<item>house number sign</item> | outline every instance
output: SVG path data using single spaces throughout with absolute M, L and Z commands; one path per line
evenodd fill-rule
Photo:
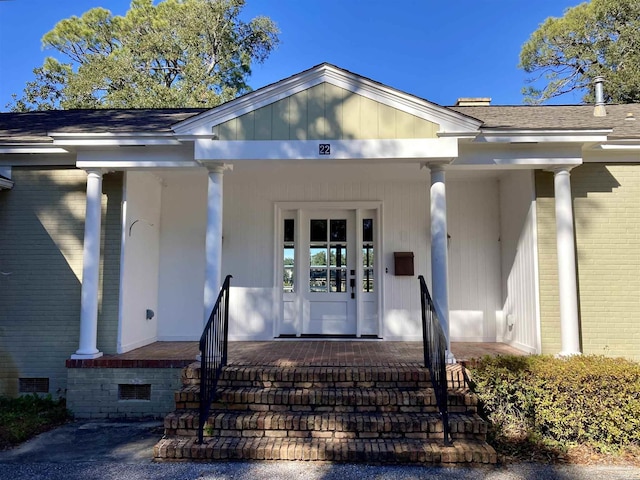
M 331 153 L 331 145 L 329 144 L 319 144 L 319 155 L 330 155 Z

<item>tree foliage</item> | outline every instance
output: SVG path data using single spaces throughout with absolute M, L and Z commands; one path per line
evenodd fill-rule
M 15 111 L 80 108 L 138 108 L 214 106 L 249 91 L 248 79 L 253 62 L 263 62 L 278 43 L 278 28 L 269 18 L 260 16 L 245 23 L 239 17 L 245 0 L 165 0 L 154 6 L 153 0 L 132 0 L 129 11 L 123 16 L 115 16 L 104 8 L 93 8 L 79 17 L 74 16 L 60 21 L 42 38 L 43 46 L 61 53 L 65 61 L 49 56 L 42 66 L 34 70 L 35 79 L 27 83 L 21 98 L 14 95 L 14 103 L 10 107 Z
M 541 103 L 551 98 L 573 91 L 586 92 L 583 98 L 585 102 L 594 100 L 592 81 L 598 74 L 605 77 L 605 101 L 617 103 L 640 102 L 640 0 L 592 0 L 566 10 L 563 17 L 546 19 L 523 46 L 520 55 L 520 67 L 528 73 L 536 73 L 523 90 L 526 103 Z M 542 88 L 537 87 L 542 82 Z

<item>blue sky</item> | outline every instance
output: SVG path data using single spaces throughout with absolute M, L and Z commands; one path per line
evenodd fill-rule
M 277 23 L 281 31 L 281 45 L 264 64 L 255 66 L 250 84 L 254 89 L 269 84 L 325 61 L 442 105 L 453 105 L 458 97 L 489 96 L 493 105 L 522 104 L 521 90 L 527 75 L 517 68 L 520 47 L 544 19 L 550 16 L 561 16 L 566 8 L 580 4 L 579 0 L 248 0 L 243 16 L 267 15 Z M 53 52 L 42 50 L 40 38 L 60 20 L 72 15 L 80 15 L 90 8 L 101 6 L 117 14 L 125 14 L 131 0 L 0 0 L 0 111 L 4 111 L 12 93 L 21 93 L 26 82 L 32 79 L 32 70 Z M 554 103 L 580 103 L 580 94 L 571 94 L 557 99 Z

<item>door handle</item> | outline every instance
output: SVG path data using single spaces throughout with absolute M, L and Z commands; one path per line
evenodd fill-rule
M 356 279 L 354 278 L 350 278 L 350 281 L 349 281 L 351 289 L 351 298 L 354 299 L 355 297 L 355 289 Z

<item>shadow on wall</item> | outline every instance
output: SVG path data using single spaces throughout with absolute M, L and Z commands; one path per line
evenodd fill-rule
M 2 353 L 2 383 L 9 386 L 9 393 L 17 393 L 18 375 L 26 377 L 49 378 L 51 394 L 66 387 L 65 359 L 77 348 L 79 327 L 80 297 L 80 282 L 84 220 L 84 202 L 86 187 L 86 174 L 75 170 L 27 169 L 14 168 L 13 172 L 14 188 L 0 196 L 3 214 L 0 219 L 0 271 L 9 274 L 0 276 L 0 323 L 4 346 Z M 14 369 L 6 370 L 4 365 L 14 365 Z
M 99 300 L 97 349 L 105 353 L 116 353 L 117 347 L 117 335 L 119 316 L 119 293 L 120 271 L 121 241 L 121 221 L 123 186 L 123 172 L 115 172 L 103 176 L 103 213 L 101 229 L 101 237 L 102 253 L 100 273 Z
M 229 334 L 231 338 L 246 339 L 257 339 L 266 340 L 273 337 L 273 323 L 274 319 L 273 298 L 273 289 L 269 288 L 254 288 L 233 286 L 232 284 L 230 291 Z
M 63 393 L 66 387 L 65 360 L 78 348 L 82 263 L 86 185 L 86 173 L 77 169 L 13 168 L 14 189 L 0 194 L 0 271 L 4 273 L 0 278 L 0 330 L 3 344 L 0 348 L 0 393 L 18 394 L 18 376 L 29 378 L 49 378 L 50 393 Z M 105 282 L 112 284 L 115 276 L 115 289 L 107 289 L 103 302 L 115 294 L 115 320 L 117 324 L 118 268 L 111 265 L 119 265 L 120 198 L 117 194 L 107 198 L 107 221 L 118 226 L 108 234 L 113 238 L 105 244 Z M 122 184 L 121 175 L 105 175 L 105 190 L 117 190 Z M 104 334 L 99 330 L 99 341 Z

